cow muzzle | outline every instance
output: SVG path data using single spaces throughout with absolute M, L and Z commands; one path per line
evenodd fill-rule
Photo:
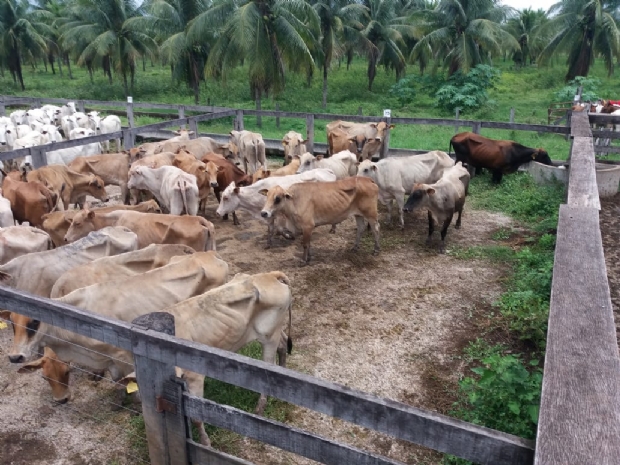
M 211 185 L 211 187 L 216 188 L 219 186 L 217 182 L 213 182 L 209 185 Z
M 265 210 L 261 211 L 261 217 L 265 218 L 269 218 L 270 217 L 270 213 L 267 211 L 263 211 Z
M 23 363 L 25 362 L 25 358 L 24 355 L 20 354 L 16 355 L 9 355 L 9 361 L 12 363 Z

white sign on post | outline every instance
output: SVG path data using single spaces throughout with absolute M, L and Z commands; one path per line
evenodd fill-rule
M 383 117 L 388 118 L 392 117 L 391 116 L 391 110 L 389 109 L 384 109 L 383 112 Z
M 133 102 L 133 98 L 130 96 L 128 96 L 127 99 L 127 103 L 131 103 L 130 104 Z
M 578 94 L 574 96 L 574 100 L 575 102 L 579 102 L 580 98 L 580 97 Z

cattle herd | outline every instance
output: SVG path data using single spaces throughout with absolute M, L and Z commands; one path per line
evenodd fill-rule
M 140 316 L 163 309 L 175 316 L 176 336 L 234 352 L 255 339 L 262 344 L 264 361 L 284 363 L 291 349 L 290 330 L 292 300 L 289 279 L 281 270 L 251 275 L 239 273 L 230 279 L 228 265 L 216 252 L 216 226 L 205 217 L 208 197 L 212 189 L 219 204 L 216 213 L 224 222 L 231 213 L 235 225 L 241 223 L 236 211 L 243 211 L 267 225 L 266 249 L 270 247 L 275 233 L 290 239 L 301 236 L 303 249 L 302 265 L 310 262 L 310 241 L 315 226 L 330 225 L 332 230 L 353 215 L 356 220 L 355 250 L 359 247 L 362 234 L 369 228 L 374 238 L 374 254 L 380 251 L 378 202 L 388 206 L 387 223 L 392 221 L 392 202 L 397 201 L 400 225 L 404 229 L 404 212 L 427 209 L 430 242 L 436 222 L 441 227 L 439 251 L 444 253 L 446 232 L 456 212 L 459 229 L 472 168 L 489 168 L 495 181 L 531 159 L 551 165 L 548 154 L 543 149 L 530 149 L 510 141 L 495 141 L 470 133 L 457 134 L 451 141 L 457 162 L 440 150 L 407 157 L 390 157 L 377 161 L 388 126 L 384 123 L 354 123 L 335 121 L 327 125 L 329 157 L 308 154 L 302 135 L 290 130 L 282 140 L 286 160 L 283 168 L 268 170 L 262 135 L 248 131 L 231 131 L 229 143 L 221 144 L 207 137 L 191 138 L 192 132 L 180 129 L 171 140 L 149 143 L 124 151 L 102 154 L 104 148 L 72 154 L 48 152 L 48 166 L 33 170 L 27 158 L 4 168 L 0 202 L 0 282 L 6 286 L 129 322 Z M 55 402 L 69 401 L 69 364 L 81 365 L 101 375 L 107 370 L 115 382 L 122 384 L 134 378 L 131 353 L 15 313 L 0 310 L 0 317 L 11 323 L 14 339 L 9 358 L 12 363 L 24 364 L 19 372 L 41 369 L 51 387 Z M 76 112 L 73 103 L 60 107 L 46 106 L 41 109 L 15 112 L 0 122 L 0 135 L 10 148 L 27 147 L 26 141 L 42 143 L 44 136 L 59 138 L 57 123 L 66 136 L 80 137 L 75 131 L 109 132 L 120 130 L 118 118 Z M 93 208 L 86 202 L 86 195 L 107 202 L 106 185 L 120 186 L 121 204 Z M 189 372 L 183 373 L 193 394 L 201 396 L 204 376 Z M 255 411 L 263 412 L 266 398 L 262 395 Z M 200 427 L 201 441 L 209 445 L 207 433 Z

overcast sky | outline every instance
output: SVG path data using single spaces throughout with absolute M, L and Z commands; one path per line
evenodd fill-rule
M 551 5 L 558 2 L 560 0 L 503 0 L 502 3 L 506 5 L 510 6 L 516 9 L 521 10 L 529 7 L 533 9 L 537 9 L 541 8 L 547 11 Z

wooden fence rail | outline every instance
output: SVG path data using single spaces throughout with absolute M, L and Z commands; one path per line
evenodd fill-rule
M 599 223 L 600 202 L 598 195 L 590 121 L 601 121 L 601 115 L 588 115 L 583 112 L 573 112 L 571 130 L 573 141 L 571 149 L 567 204 L 560 207 L 555 256 L 541 403 L 536 448 L 535 465 L 591 464 L 608 465 L 617 463 L 620 454 L 620 359 Z
M 50 300 L 0 286 L 0 307 L 133 352 L 138 380 L 141 389 L 151 460 L 154 465 L 163 464 L 170 450 L 161 434 L 154 435 L 169 428 L 166 413 L 154 412 L 156 394 L 172 403 L 176 401 L 169 396 L 170 371 L 177 367 L 204 374 L 218 380 L 278 398 L 388 435 L 483 464 L 532 464 L 533 442 L 442 415 L 364 393 L 333 383 L 247 357 L 183 340 L 130 323 L 114 320 Z M 324 463 L 393 464 L 397 462 L 272 421 L 185 394 L 177 399 L 174 410 L 196 419 L 219 425 Z M 174 460 L 169 463 L 186 464 Z

